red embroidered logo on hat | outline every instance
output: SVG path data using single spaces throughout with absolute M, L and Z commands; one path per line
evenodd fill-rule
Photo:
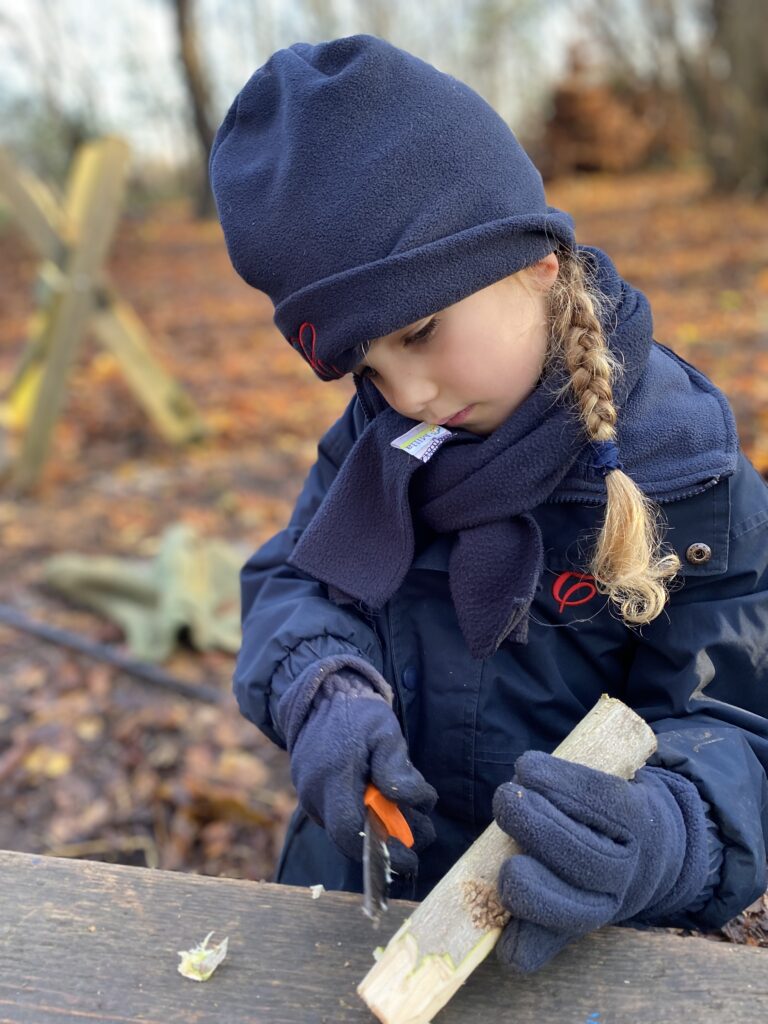
M 586 603 L 596 596 L 598 592 L 595 584 L 594 577 L 588 574 L 565 571 L 560 574 L 552 584 L 552 594 L 558 604 L 558 610 L 561 614 L 566 607 L 573 607 Z
M 324 362 L 316 354 L 317 333 L 314 325 L 309 322 L 304 322 L 299 329 L 298 336 L 289 338 L 291 346 L 302 355 L 316 373 L 324 379 L 329 380 L 341 377 L 343 373 L 332 364 Z

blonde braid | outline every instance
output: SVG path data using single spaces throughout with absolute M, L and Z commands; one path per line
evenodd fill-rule
M 680 560 L 674 552 L 662 548 L 662 529 L 666 522 L 660 507 L 643 493 L 631 478 L 618 468 L 606 474 L 607 501 L 605 515 L 589 567 L 598 588 L 619 608 L 622 619 L 629 624 L 646 624 L 661 613 L 668 597 L 667 583 L 680 569 Z M 549 299 L 550 333 L 548 364 L 556 360 L 566 367 L 570 380 L 563 390 L 572 390 L 588 437 L 593 441 L 615 441 L 617 416 L 612 397 L 612 382 L 622 371 L 621 365 L 608 347 L 599 317 L 606 310 L 605 300 L 588 286 L 584 260 L 577 252 L 558 252 L 560 269 Z

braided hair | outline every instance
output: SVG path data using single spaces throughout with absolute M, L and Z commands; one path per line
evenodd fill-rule
M 681 564 L 677 554 L 662 543 L 666 520 L 660 507 L 643 493 L 633 480 L 618 467 L 606 472 L 607 505 L 604 518 L 588 568 L 600 592 L 607 595 L 627 624 L 638 625 L 649 623 L 661 613 L 669 595 L 668 583 L 680 569 Z M 623 368 L 608 346 L 599 315 L 607 313 L 604 296 L 590 286 L 587 258 L 577 250 L 560 249 L 556 252 L 561 269 L 549 293 L 549 344 L 546 366 L 557 364 L 566 369 L 569 379 L 562 391 L 570 390 L 589 441 L 610 442 L 616 439 L 617 412 L 613 402 L 612 384 Z

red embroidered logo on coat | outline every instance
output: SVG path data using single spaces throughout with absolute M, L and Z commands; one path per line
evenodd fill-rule
M 558 609 L 561 614 L 566 607 L 577 606 L 588 602 L 598 594 L 593 576 L 587 574 L 565 571 L 560 574 L 552 584 L 552 594 L 558 604 Z

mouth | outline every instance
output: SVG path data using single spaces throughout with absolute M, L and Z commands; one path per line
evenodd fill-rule
M 448 427 L 457 427 L 469 417 L 474 407 L 473 405 L 469 405 L 458 412 L 449 418 L 439 422 L 438 425 Z

